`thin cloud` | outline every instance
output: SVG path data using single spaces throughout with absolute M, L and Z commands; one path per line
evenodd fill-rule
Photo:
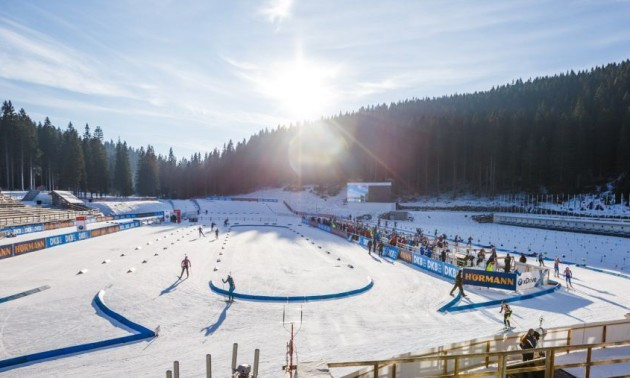
M 267 19 L 270 23 L 279 23 L 290 17 L 293 4 L 293 0 L 272 0 L 267 2 L 267 3 L 260 11 Z

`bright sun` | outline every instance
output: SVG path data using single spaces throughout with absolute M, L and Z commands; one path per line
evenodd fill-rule
M 297 120 L 309 120 L 318 119 L 334 100 L 335 92 L 331 83 L 336 74 L 336 70 L 310 62 L 298 57 L 295 61 L 280 64 L 274 67 L 272 76 L 267 83 L 265 90 L 266 94 L 277 101 L 283 113 Z

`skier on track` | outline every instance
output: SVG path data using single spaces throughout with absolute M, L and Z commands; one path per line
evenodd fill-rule
M 463 269 L 461 269 L 457 274 L 455 281 L 455 283 L 450 293 L 451 296 L 453 296 L 453 293 L 457 287 L 458 288 L 462 297 L 466 297 L 466 296 L 463 289 Z
M 539 266 L 545 266 L 544 261 L 543 253 L 541 251 L 538 255 L 538 258 Z
M 217 226 L 217 229 L 215 231 L 215 238 L 218 239 L 219 235 L 219 230 Z
M 180 274 L 179 279 L 183 279 L 182 278 L 184 271 L 185 271 L 188 279 L 189 275 L 189 268 L 191 267 L 191 263 L 187 256 L 187 255 L 184 256 L 186 257 L 182 260 L 181 265 L 182 270 Z
M 560 274 L 559 269 L 560 260 L 559 257 L 556 257 L 554 261 L 554 277 L 559 278 Z
M 235 284 L 230 272 L 225 280 L 222 279 L 223 283 L 228 283 L 229 285 L 229 296 L 228 300 L 229 302 L 233 302 L 234 300 L 233 293 L 235 289 Z
M 569 267 L 570 266 L 566 266 L 564 273 L 565 273 L 565 277 L 567 288 L 569 288 L 573 289 L 572 282 L 571 283 L 572 276 L 572 272 Z
M 199 226 L 198 230 L 199 232 L 199 237 L 205 237 L 205 234 L 204 234 L 202 226 Z
M 511 327 L 510 320 L 511 314 L 512 316 L 512 311 L 509 305 L 504 301 L 502 301 L 501 306 L 500 313 L 504 313 L 504 321 L 505 329 L 510 329 Z
M 368 253 L 371 257 L 372 244 L 373 244 L 372 240 L 369 240 L 367 244 L 368 252 Z
M 211 224 L 211 231 L 213 231 L 216 224 L 213 222 Z

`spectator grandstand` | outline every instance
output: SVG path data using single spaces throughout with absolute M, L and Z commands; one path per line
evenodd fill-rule
M 78 216 L 93 216 L 102 215 L 97 211 L 92 209 L 88 210 L 62 210 L 47 208 L 27 206 L 13 199 L 9 196 L 0 193 L 0 228 L 29 224 L 68 220 L 73 220 Z

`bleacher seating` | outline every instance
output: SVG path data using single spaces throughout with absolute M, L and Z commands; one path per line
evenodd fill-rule
M 13 199 L 6 195 L 0 194 L 0 228 L 11 226 L 67 220 L 73 220 L 78 216 L 93 216 L 102 215 L 97 210 L 91 209 L 87 211 L 83 210 L 63 210 L 30 206 L 26 206 L 20 202 Z
M 78 211 L 95 211 L 89 207 L 81 200 L 68 191 L 61 191 L 55 190 L 51 192 L 52 196 L 53 205 L 61 207 L 67 209 Z

